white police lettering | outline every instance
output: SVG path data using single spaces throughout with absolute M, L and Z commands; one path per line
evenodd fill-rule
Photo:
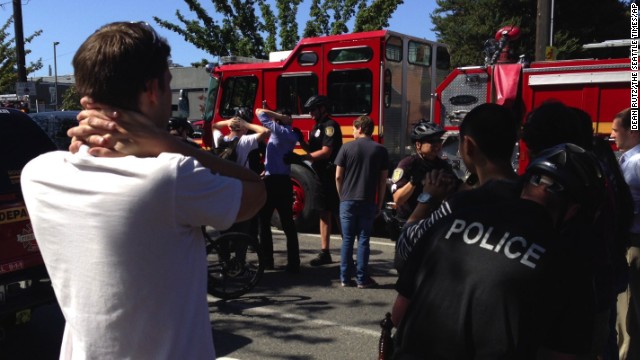
M 450 239 L 453 234 L 461 234 L 463 242 L 469 245 L 479 244 L 479 247 L 496 253 L 502 252 L 508 259 L 519 259 L 519 262 L 528 267 L 535 269 L 539 260 L 546 250 L 540 245 L 533 243 L 530 244 L 523 236 L 512 236 L 508 231 L 499 236 L 493 236 L 494 227 L 485 228 L 483 224 L 479 222 L 473 222 L 467 225 L 466 221 L 459 219 L 455 219 L 445 237 L 446 239 Z

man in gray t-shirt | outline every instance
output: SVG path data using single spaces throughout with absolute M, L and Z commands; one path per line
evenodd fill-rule
M 380 210 L 384 201 L 388 171 L 388 152 L 384 147 L 372 140 L 374 125 L 370 118 L 366 116 L 362 116 L 354 121 L 353 127 L 354 141 L 344 144 L 340 150 L 335 160 L 336 167 L 336 185 L 340 200 L 340 217 L 343 241 L 342 240 L 340 275 L 342 286 L 353 286 L 352 278 L 354 267 L 352 256 L 355 237 L 358 236 L 356 283 L 358 288 L 366 288 L 378 285 L 368 274 L 367 269 L 369 257 L 369 240 L 375 217 Z

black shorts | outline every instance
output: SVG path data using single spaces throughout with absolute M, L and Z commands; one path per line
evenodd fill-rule
M 339 197 L 337 191 L 335 180 L 335 166 L 331 166 L 326 170 L 318 174 L 320 181 L 320 185 L 319 202 L 318 206 L 319 210 L 329 211 L 337 213 L 339 209 Z

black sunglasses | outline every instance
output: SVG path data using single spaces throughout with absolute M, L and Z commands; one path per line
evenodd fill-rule
M 150 33 L 151 33 L 153 46 L 157 48 L 161 46 L 159 37 L 157 33 L 153 27 L 148 23 L 143 21 L 133 21 L 130 23 L 135 24 L 140 26 Z
M 443 143 L 441 138 L 433 138 L 431 139 L 426 139 L 419 141 L 422 143 L 428 143 L 432 145 L 439 144 Z

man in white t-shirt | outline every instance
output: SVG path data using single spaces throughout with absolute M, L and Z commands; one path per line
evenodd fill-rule
M 212 127 L 214 132 L 214 144 L 217 154 L 228 152 L 232 153 L 231 157 L 226 157 L 227 160 L 233 161 L 240 165 L 250 169 L 260 175 L 264 170 L 263 162 L 260 154 L 260 144 L 265 145 L 264 142 L 271 134 L 270 130 L 260 125 L 251 123 L 253 117 L 252 113 L 246 108 L 239 108 L 236 112 L 235 116 L 228 120 L 212 123 Z M 259 224 L 258 216 L 246 221 L 237 223 L 227 231 L 231 232 L 240 232 L 248 234 L 257 240 Z M 225 136 L 219 131 L 225 128 L 229 128 L 229 134 Z M 262 148 L 262 153 L 264 153 L 266 149 Z M 234 149 L 232 152 L 230 148 Z
M 246 167 L 250 167 L 249 154 L 253 151 L 259 149 L 259 144 L 269 137 L 270 130 L 260 125 L 251 123 L 251 118 L 244 119 L 239 116 L 235 116 L 230 119 L 211 124 L 214 131 L 214 145 L 216 149 L 223 149 L 231 145 L 237 138 L 237 144 L 235 148 L 236 155 L 235 159 L 229 159 L 234 161 L 238 164 Z M 229 134 L 224 137 L 220 131 L 225 128 L 229 128 Z M 254 133 L 247 134 L 250 130 Z
M 221 230 L 254 216 L 266 199 L 263 183 L 255 173 L 186 144 L 166 131 L 171 111 L 170 73 L 168 68 L 169 46 L 147 23 L 118 22 L 105 25 L 89 37 L 80 47 L 73 59 L 76 83 L 85 110 L 79 114 L 80 125 L 68 131 L 74 139 L 69 152 L 52 152 L 39 156 L 27 164 L 22 172 L 21 185 L 36 237 L 66 322 L 60 359 L 216 359 L 206 293 L 206 254 L 201 225 L 211 225 Z

